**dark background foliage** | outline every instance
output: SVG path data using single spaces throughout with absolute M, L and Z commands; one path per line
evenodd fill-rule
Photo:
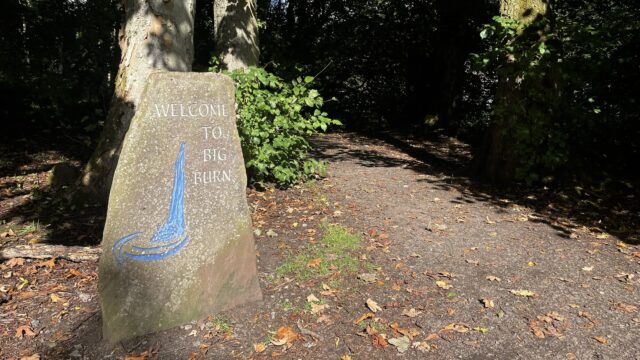
M 608 1 L 592 0 L 550 1 L 550 12 L 524 32 L 504 33 L 505 29 L 492 18 L 500 13 L 497 0 L 361 0 L 258 0 L 262 67 L 288 81 L 302 75 L 318 75 L 314 83 L 322 93 L 330 116 L 341 120 L 348 129 L 378 134 L 383 131 L 403 131 L 415 135 L 442 133 L 457 136 L 476 145 L 477 153 L 481 153 L 491 124 L 508 115 L 513 121 L 502 123 L 513 135 L 507 148 L 512 149 L 518 169 L 516 181 L 535 182 L 550 177 L 595 180 L 613 175 L 635 181 L 639 144 L 638 97 L 640 93 L 640 5 L 634 0 Z M 122 9 L 118 0 L 55 1 L 41 0 L 7 0 L 0 16 L 0 90 L 3 140 L 37 141 L 74 148 L 84 159 L 91 153 L 108 108 L 120 56 L 117 41 Z M 213 48 L 212 0 L 197 1 L 194 70 L 207 71 Z M 501 75 L 519 80 L 509 91 L 512 97 L 506 102 L 495 97 Z M 479 37 L 487 25 L 494 30 Z
M 109 106 L 119 57 L 117 39 L 120 17 L 119 0 L 59 1 L 37 0 L 8 0 L 3 3 L 4 8 L 0 15 L 0 36 L 2 40 L 0 50 L 0 95 L 3 105 L 0 111 L 3 120 L 2 129 L 3 140 L 25 137 L 34 140 L 71 144 L 77 149 L 88 153 L 93 146 Z

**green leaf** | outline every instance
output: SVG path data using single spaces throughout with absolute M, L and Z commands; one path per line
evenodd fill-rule
M 538 47 L 538 49 L 539 53 L 543 55 L 544 54 L 548 51 L 547 50 L 546 46 L 544 42 L 541 42 Z

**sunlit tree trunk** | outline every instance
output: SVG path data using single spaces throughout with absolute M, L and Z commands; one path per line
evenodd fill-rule
M 514 147 L 518 144 L 514 144 L 516 124 L 519 120 L 515 114 L 522 113 L 515 108 L 522 103 L 521 98 L 526 95 L 520 87 L 516 79 L 499 70 L 494 107 L 494 113 L 492 117 L 490 126 L 485 135 L 482 149 L 477 159 L 480 175 L 486 180 L 495 184 L 508 184 L 516 178 L 516 170 L 518 161 Z M 501 15 L 529 24 L 547 12 L 546 0 L 501 0 L 500 5 Z
M 115 90 L 102 134 L 97 148 L 84 170 L 81 182 L 82 193 L 90 195 L 97 201 L 105 201 L 108 197 L 110 187 L 124 137 L 134 114 L 147 79 L 150 73 L 156 70 L 179 71 L 190 71 L 193 59 L 193 26 L 195 0 L 123 0 L 125 17 L 119 35 L 121 59 L 115 82 Z
M 258 33 L 258 27 L 256 13 L 256 0 L 215 0 L 213 7 L 216 47 L 216 55 L 220 60 L 223 69 L 231 70 L 242 69 L 258 65 L 259 56 Z

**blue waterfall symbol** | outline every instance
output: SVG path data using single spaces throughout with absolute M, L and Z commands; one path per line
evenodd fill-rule
M 149 242 L 157 246 L 146 247 L 133 245 L 128 249 L 124 249 L 126 245 L 141 236 L 143 232 L 135 232 L 125 236 L 118 240 L 114 245 L 112 249 L 113 254 L 118 264 L 122 264 L 126 258 L 136 261 L 141 261 L 146 262 L 160 260 L 173 255 L 183 249 L 190 239 L 186 234 L 184 214 L 184 186 L 185 182 L 184 169 L 185 142 L 181 142 L 180 147 L 179 154 L 175 164 L 175 171 L 172 194 L 167 218 L 164 224 L 160 225 L 158 229 L 152 237 Z

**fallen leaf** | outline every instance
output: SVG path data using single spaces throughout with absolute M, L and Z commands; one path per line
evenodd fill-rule
M 596 236 L 597 239 L 606 239 L 610 237 L 609 233 L 603 232 L 597 235 Z
M 50 295 L 51 301 L 54 303 L 56 303 L 62 299 L 57 295 L 53 293 L 51 294 Z
M 382 310 L 382 309 L 378 304 L 377 302 L 369 298 L 366 300 L 366 304 L 369 309 L 374 313 L 375 313 Z
M 375 316 L 375 314 L 371 312 L 369 312 L 362 315 L 357 319 L 354 322 L 354 324 L 358 324 L 363 321 L 367 319 L 371 318 Z
M 521 289 L 522 290 L 510 290 L 511 293 L 517 296 L 526 297 L 531 297 L 535 296 L 535 293 L 533 291 Z
M 27 336 L 32 337 L 36 335 L 36 334 L 29 325 L 22 325 L 22 326 L 17 327 L 15 336 L 19 338 L 21 338 L 26 335 Z
M 425 341 L 421 342 L 413 342 L 412 344 L 412 348 L 422 352 L 426 352 L 430 351 L 430 345 Z
M 261 353 L 266 349 L 266 345 L 263 343 L 256 343 L 258 344 L 253 344 L 254 350 L 257 353 Z
M 371 336 L 373 336 L 373 344 L 374 346 L 378 346 L 384 348 L 388 347 L 389 345 L 388 341 L 386 339 L 386 335 L 377 333 Z
M 460 333 L 466 333 L 470 330 L 468 326 L 463 324 L 452 323 L 444 327 L 441 331 L 454 331 Z
M 485 308 L 494 308 L 495 306 L 494 301 L 491 299 L 485 298 L 487 299 L 481 299 L 481 301 L 484 305 Z
M 271 342 L 274 345 L 278 346 L 287 345 L 287 347 L 291 346 L 300 336 L 290 327 L 286 326 L 283 326 L 278 329 Z
M 33 355 L 21 357 L 20 360 L 40 360 L 40 358 L 41 358 L 39 354 L 33 354 Z
M 29 282 L 27 279 L 20 277 L 19 280 L 19 282 L 16 287 L 18 289 L 16 290 L 21 290 L 23 288 L 30 283 Z
M 412 318 L 416 317 L 422 313 L 421 311 L 417 311 L 416 309 L 412 308 L 408 309 L 407 311 L 407 309 L 403 310 L 402 315 Z
M 602 344 L 608 344 L 608 339 L 602 336 L 594 336 L 593 339 Z
M 532 267 L 536 265 L 536 263 L 532 261 L 529 261 L 527 265 L 530 267 Z
M 41 261 L 34 264 L 37 267 L 35 268 L 42 267 L 46 267 L 50 269 L 53 269 L 55 266 L 55 258 L 50 258 L 49 260 L 45 261 Z
M 321 301 L 313 294 L 310 294 L 307 298 L 307 302 L 317 302 Z
M 124 360 L 145 360 L 148 358 L 149 354 L 146 350 L 145 352 L 141 353 L 138 356 L 137 354 L 131 355 L 126 355 L 124 358 Z M 197 357 L 197 353 L 192 352 L 189 356 L 188 360 L 194 359 Z
M 439 281 L 436 281 L 436 285 L 441 288 L 447 290 L 452 288 L 454 286 L 450 284 L 449 284 L 445 281 L 441 280 L 437 280 Z
M 8 231 L 1 233 L 0 232 L 0 237 L 5 238 L 3 237 L 15 236 L 15 232 L 10 228 Z
M 501 282 L 501 279 L 495 276 L 487 276 L 486 279 L 493 282 L 493 281 L 500 282 Z
M 545 335 L 543 330 L 540 325 L 540 322 L 537 320 L 531 320 L 529 325 L 535 337 L 543 339 L 544 337 L 545 339 Z
M 406 352 L 409 348 L 410 344 L 410 340 L 407 336 L 403 336 L 403 337 L 396 338 L 392 338 L 388 340 L 389 343 L 397 348 L 398 352 L 402 353 Z
M 489 332 L 489 329 L 484 327 L 478 326 L 474 328 L 473 329 L 473 330 L 482 334 Z
M 311 312 L 312 314 L 316 314 L 321 312 L 330 306 L 327 304 L 321 304 L 311 303 Z
M 352 360 L 352 357 L 349 355 L 344 355 L 339 359 L 342 360 Z
M 306 266 L 311 268 L 319 266 L 322 261 L 322 258 L 314 258 L 316 259 L 309 260 Z
M 269 237 L 276 237 L 278 235 L 273 229 L 269 229 L 266 234 Z
M 377 280 L 377 275 L 374 273 L 364 273 L 359 275 L 358 274 L 358 279 L 359 279 L 367 283 L 375 283 Z
M 440 339 L 440 337 L 439 335 L 435 333 L 430 333 L 425 339 L 425 341 L 431 341 L 435 340 Z
M 339 291 L 338 289 L 331 289 L 329 290 L 325 290 L 320 292 L 321 295 L 326 296 L 331 296 L 335 297 L 336 295 Z
M 25 259 L 23 258 L 13 258 L 8 260 L 3 264 L 11 268 L 12 268 L 16 266 L 20 266 L 24 265 Z
M 613 305 L 612 308 L 614 310 L 631 313 L 636 312 L 638 308 L 636 306 L 628 304 L 621 303 L 617 303 Z
M 587 272 L 591 272 L 594 268 L 594 266 L 590 266 L 588 267 L 583 267 L 582 270 Z

